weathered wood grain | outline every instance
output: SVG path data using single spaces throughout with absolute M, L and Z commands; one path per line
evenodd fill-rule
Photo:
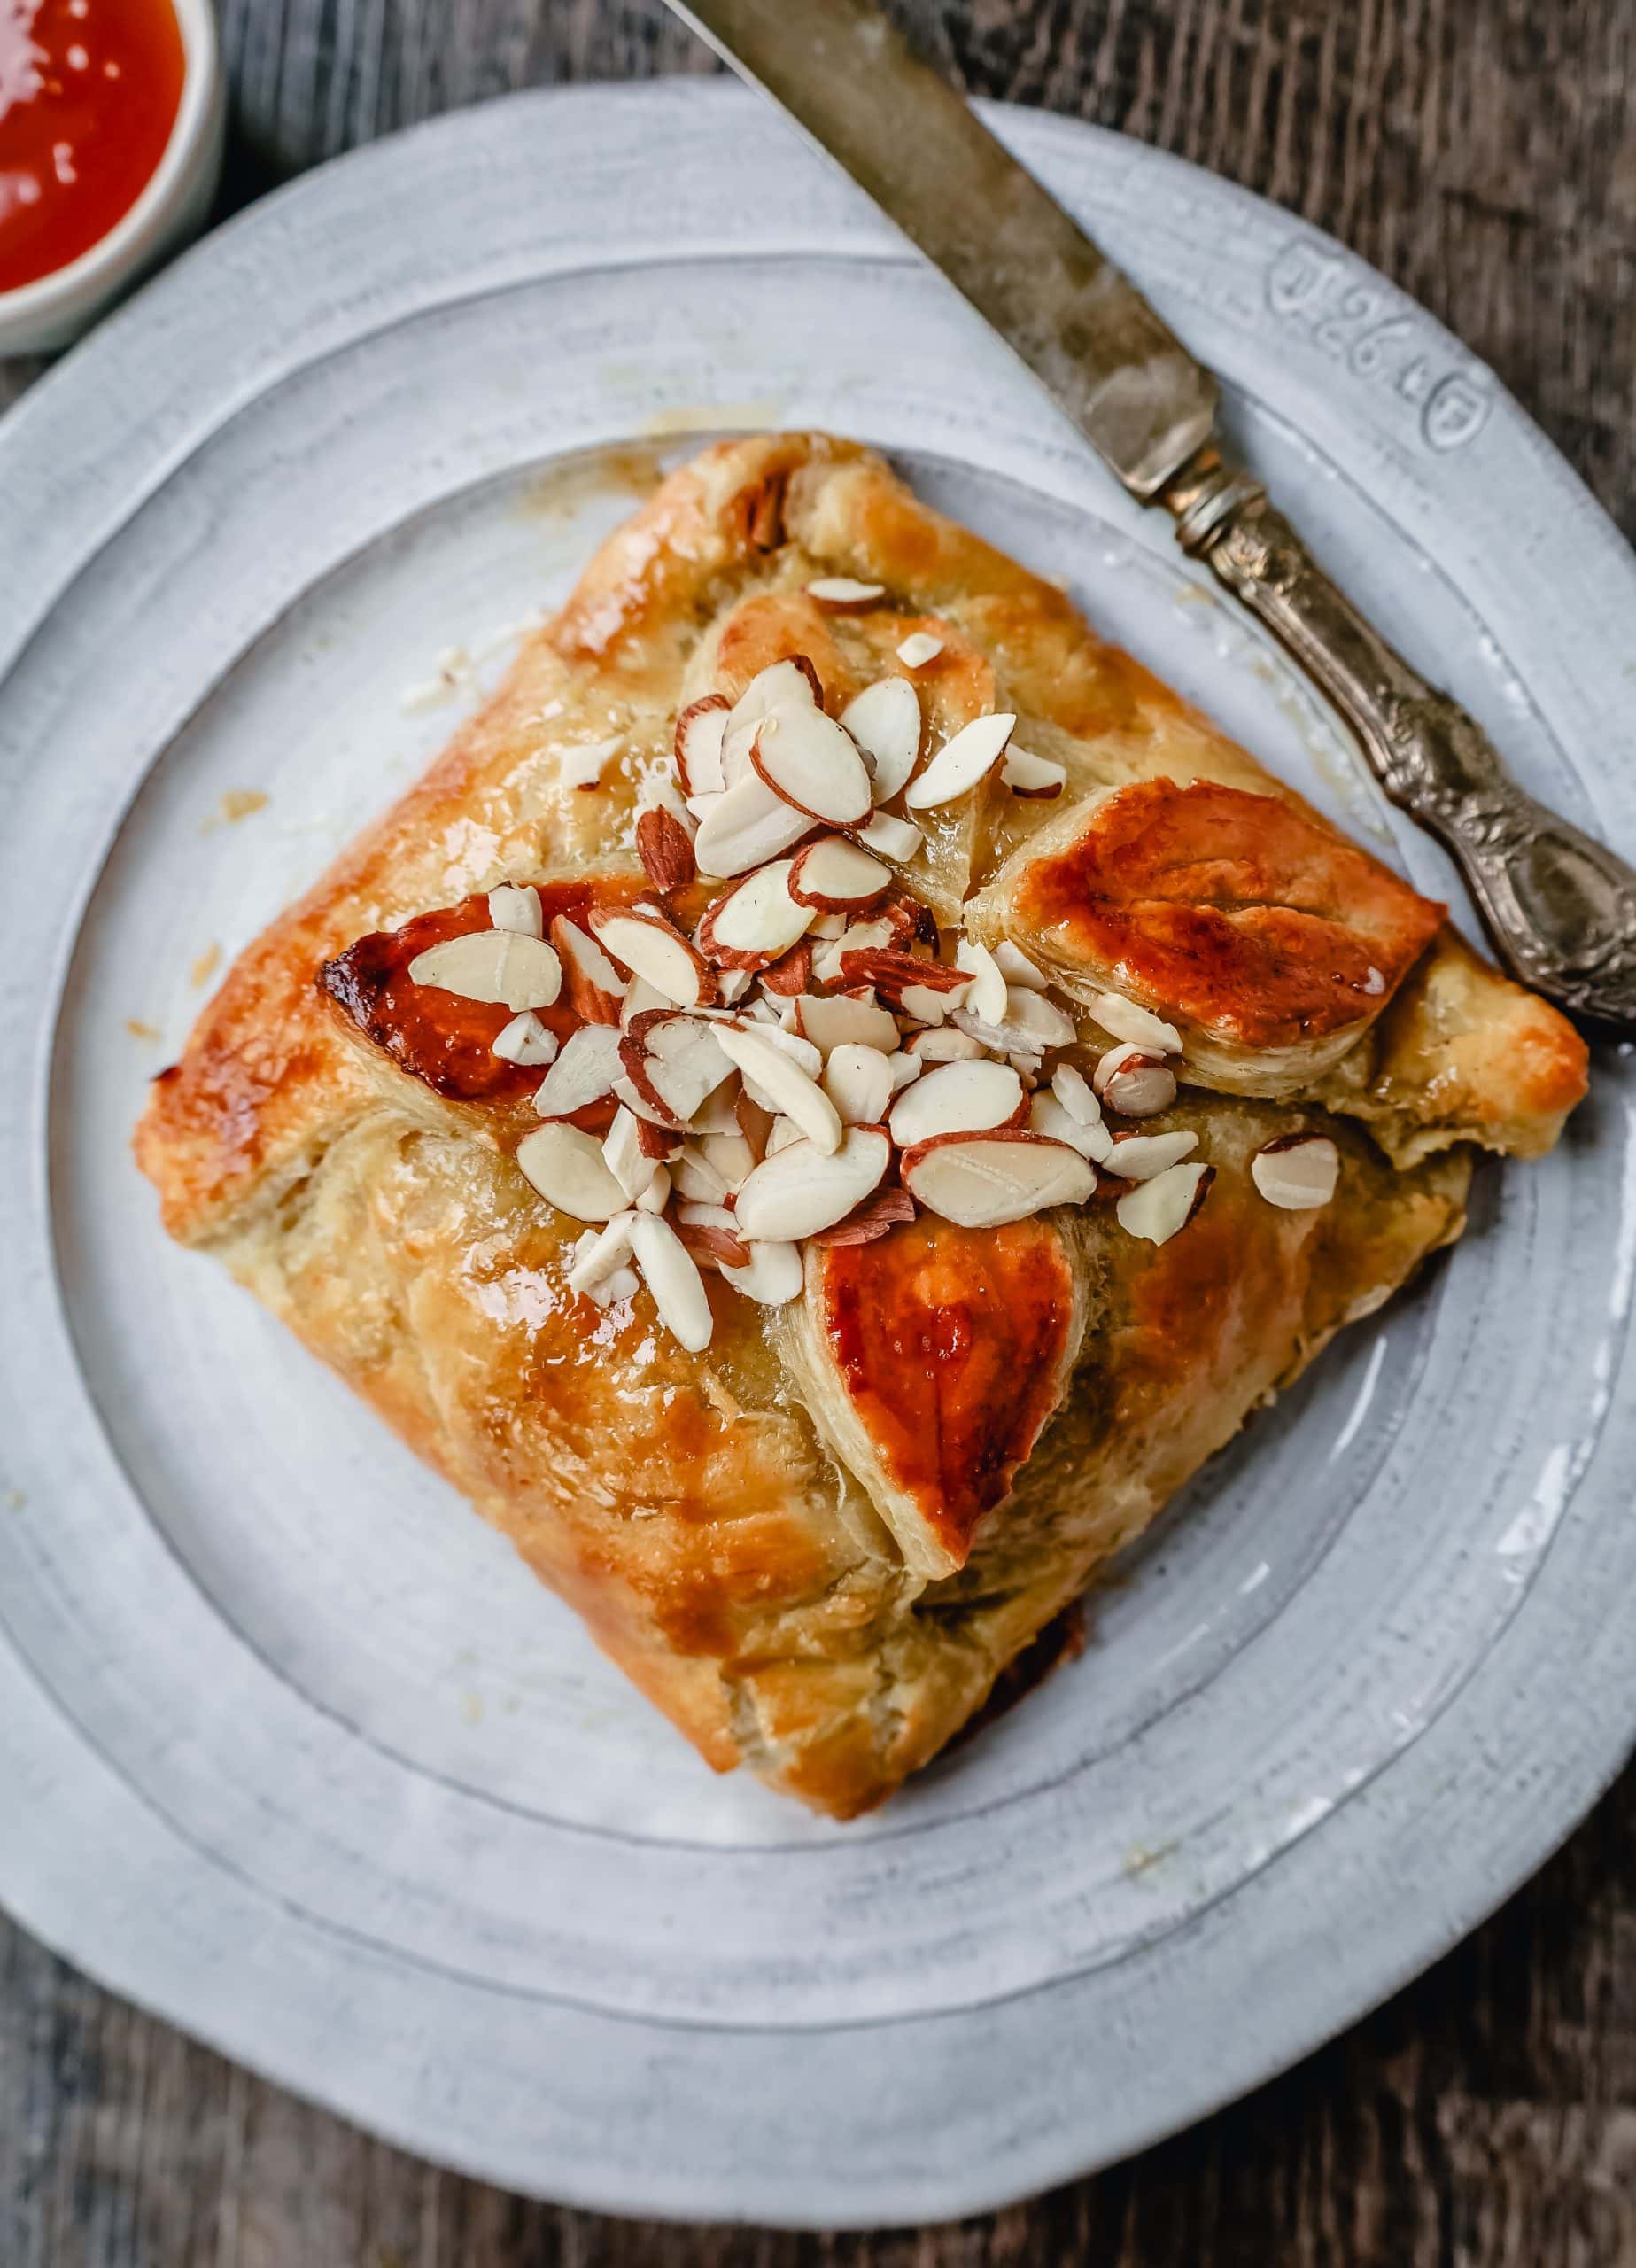
M 1006 2213 L 942 2230 L 824 2239 L 663 2229 L 537 2206 L 426 2168 L 240 2072 L 84 1981 L 16 1930 L 0 1924 L 0 2268 L 1636 2268 L 1636 1774 L 1629 1774 L 1553 1863 L 1484 1930 L 1355 2031 L 1252 2098 L 1128 2165 Z M 1093 118 L 1196 159 L 1330 228 L 1436 311 L 1500 373 L 1632 534 L 1636 535 L 1636 0 L 909 0 L 901 15 L 968 86 Z M 632 0 L 222 0 L 236 120 L 224 205 L 387 128 L 526 83 L 710 66 L 657 5 Z M 0 364 L 0 405 L 39 367 Z

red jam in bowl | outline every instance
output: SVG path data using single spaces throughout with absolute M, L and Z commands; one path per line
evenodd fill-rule
M 62 268 L 99 243 L 133 206 L 159 166 L 177 118 L 185 75 L 183 41 L 171 0 L 0 0 L 0 291 L 16 289 Z

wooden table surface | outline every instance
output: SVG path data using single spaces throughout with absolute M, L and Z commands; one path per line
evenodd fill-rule
M 1243 2103 L 1125 2166 L 999 2215 L 940 2229 L 831 2239 L 665 2228 L 544 2207 L 435 2171 L 264 2085 L 97 1988 L 0 1921 L 0 2268 L 1636 2268 L 1636 1773 L 1630 1772 L 1539 1876 L 1466 1945 L 1356 2030 Z M 1631 535 L 1636 535 L 1636 0 L 912 0 L 904 12 L 917 35 L 971 87 L 1098 120 L 1198 160 L 1332 230 L 1432 309 L 1500 374 Z M 531 82 L 709 67 L 655 0 L 223 0 L 236 115 L 224 205 L 398 124 Z M 39 366 L 0 363 L 0 403 L 21 390 Z

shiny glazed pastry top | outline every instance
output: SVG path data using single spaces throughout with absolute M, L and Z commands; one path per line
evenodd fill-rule
M 1081 620 L 1063 594 L 922 506 L 872 453 L 818 435 L 725 444 L 675 474 L 592 561 L 575 594 L 431 773 L 242 959 L 153 1097 L 137 1140 L 174 1234 L 214 1250 L 495 1521 L 704 1753 L 843 1815 L 878 1801 L 981 1706 L 997 1673 L 1267 1395 L 1461 1229 L 1470 1145 L 1535 1154 L 1583 1091 L 1584 1048 L 1560 1016 L 1486 967 L 1425 901 Z

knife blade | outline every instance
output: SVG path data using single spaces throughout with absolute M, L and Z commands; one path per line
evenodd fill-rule
M 1517 976 L 1567 1009 L 1636 1033 L 1636 871 L 1617 854 L 1521 790 L 1477 723 L 1393 650 L 1323 571 L 1258 481 L 1234 462 L 1215 430 L 1219 388 L 1126 278 L 948 84 L 913 53 L 872 0 L 666 0 L 674 13 L 787 113 L 892 219 L 1023 360 L 1129 492 L 1173 513 L 1178 537 L 1290 650 L 1346 717 L 1386 795 L 1453 855 L 1500 956 Z

